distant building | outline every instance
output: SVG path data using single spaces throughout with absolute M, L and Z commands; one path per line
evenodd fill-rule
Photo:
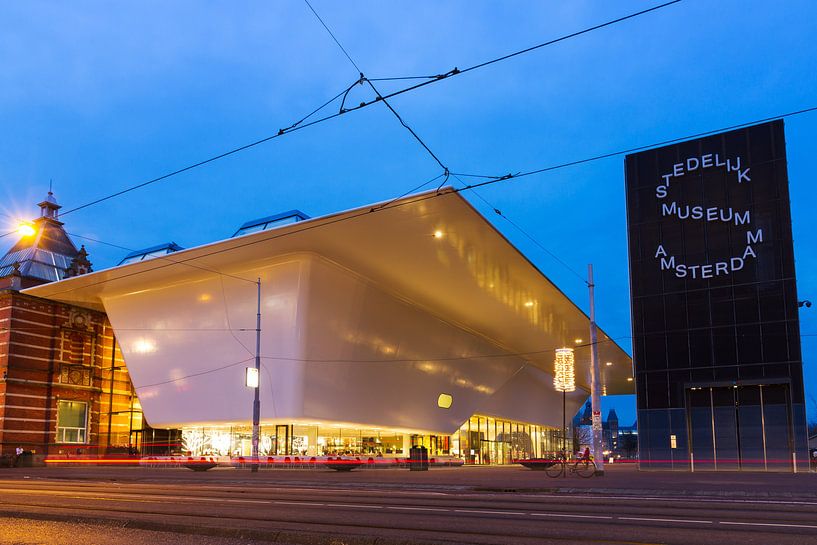
M 638 454 L 638 435 L 636 423 L 630 426 L 620 426 L 616 411 L 611 408 L 602 424 L 602 450 L 606 458 L 612 457 L 618 459 L 636 459 Z M 592 410 L 590 401 L 587 401 L 583 408 L 573 419 L 574 441 L 574 451 L 579 452 L 592 444 Z

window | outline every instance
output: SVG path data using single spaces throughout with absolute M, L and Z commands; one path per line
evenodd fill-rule
M 57 430 L 57 443 L 86 443 L 87 429 L 87 403 L 75 401 L 58 401 L 58 407 Z

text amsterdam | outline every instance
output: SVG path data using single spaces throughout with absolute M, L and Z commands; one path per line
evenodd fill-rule
M 705 279 L 730 274 L 743 268 L 747 259 L 757 257 L 753 245 L 763 242 L 763 229 L 746 230 L 746 245 L 742 254 L 728 257 L 713 263 L 699 264 L 678 263 L 675 256 L 667 252 L 662 243 L 658 245 L 654 258 L 659 261 L 661 270 L 673 270 L 675 275 L 679 278 Z M 751 181 L 750 167 L 743 167 L 741 157 L 721 159 L 720 155 L 716 153 L 690 157 L 682 162 L 674 164 L 671 172 L 661 176 L 661 181 L 656 188 L 656 198 L 660 201 L 667 199 L 672 184 L 675 179 L 700 170 L 715 168 L 721 168 L 736 175 L 736 181 L 740 184 Z M 692 220 L 733 224 L 737 226 L 751 225 L 752 218 L 749 210 L 738 211 L 731 208 L 709 207 L 701 205 L 691 205 L 670 201 L 661 203 L 661 213 L 663 217 L 674 216 L 682 220 Z

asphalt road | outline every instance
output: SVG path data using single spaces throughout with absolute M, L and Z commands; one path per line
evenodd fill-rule
M 149 483 L 91 480 L 16 479 L 9 475 L 0 481 L 0 528 L 31 523 L 41 532 L 39 541 L 22 541 L 18 543 L 61 543 L 37 523 L 27 519 L 57 519 L 86 528 L 86 523 L 108 521 L 95 527 L 96 540 L 75 539 L 74 543 L 116 544 L 122 524 L 133 530 L 171 531 L 175 540 L 135 539 L 129 543 L 185 543 L 180 536 L 194 534 L 222 538 L 224 544 L 272 541 L 282 543 L 374 543 L 411 542 L 517 544 L 537 543 L 650 544 L 817 544 L 817 500 L 661 497 L 587 494 L 502 493 L 467 490 L 435 491 L 369 487 L 365 489 L 334 483 L 311 485 L 277 485 L 268 481 L 254 483 Z M 223 543 L 203 538 L 189 543 Z

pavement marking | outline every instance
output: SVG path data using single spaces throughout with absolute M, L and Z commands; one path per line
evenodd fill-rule
M 706 524 L 712 524 L 713 521 L 683 519 L 650 518 L 643 517 L 618 517 L 618 520 L 648 521 L 663 522 L 695 523 Z
M 270 500 L 258 500 L 240 499 L 218 498 L 213 498 L 197 497 L 193 496 L 189 497 L 185 496 L 178 496 L 174 498 L 196 501 L 224 502 L 237 503 L 260 504 L 270 504 L 273 502 Z
M 383 506 L 372 505 L 356 504 L 339 504 L 327 503 L 326 506 L 329 507 L 334 507 L 357 508 L 363 508 L 382 509 Z
M 306 502 L 296 501 L 298 502 L 278 501 L 274 501 L 271 503 L 282 505 L 286 505 L 309 506 L 325 506 L 325 503 Z
M 483 510 L 459 509 L 454 509 L 455 512 L 466 513 L 490 514 L 513 515 L 526 515 L 529 513 L 521 512 L 501 511 Z
M 719 498 L 715 497 L 685 496 L 681 497 L 675 496 L 641 496 L 619 495 L 591 495 L 559 493 L 543 493 L 541 494 L 522 494 L 518 497 L 572 499 L 600 499 L 598 498 L 636 501 L 651 500 L 674 502 L 681 502 L 696 503 L 700 502 L 713 503 L 758 504 L 803 505 L 817 505 L 817 502 L 801 500 L 747 499 L 731 497 L 725 497 Z M 479 495 L 471 495 L 475 498 Z
M 569 514 L 553 513 L 531 513 L 530 516 L 556 517 L 578 518 L 599 519 L 605 519 L 609 520 L 614 518 L 612 516 L 592 515 Z
M 439 508 L 417 507 L 413 507 L 391 506 L 387 506 L 386 509 L 403 510 L 429 511 L 449 512 L 449 509 Z
M 806 528 L 817 529 L 817 525 L 792 524 L 774 523 L 762 523 L 742 522 L 720 521 L 720 524 L 727 525 L 738 525 L 757 526 L 778 527 L 801 528 Z

